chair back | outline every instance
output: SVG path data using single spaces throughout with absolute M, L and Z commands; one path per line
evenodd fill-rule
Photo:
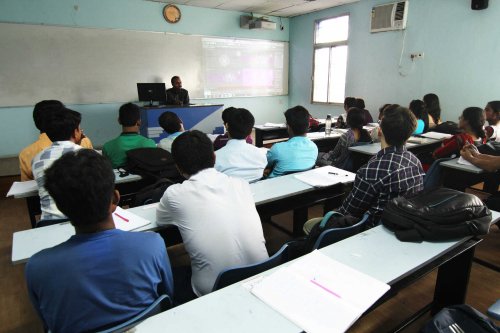
M 348 158 L 344 161 L 343 165 L 337 167 L 352 172 L 354 172 L 358 170 L 354 170 L 354 163 L 352 157 L 352 153 L 350 150 L 349 153 Z M 360 146 L 367 145 L 372 143 L 372 141 L 367 142 L 359 141 L 349 146 L 350 147 Z
M 313 246 L 313 250 L 322 248 L 357 234 L 363 231 L 368 223 L 370 215 L 366 213 L 359 222 L 351 226 L 338 228 L 331 228 L 324 231 L 320 235 Z
M 288 253 L 290 248 L 288 244 L 284 244 L 279 251 L 269 258 L 259 263 L 250 265 L 233 267 L 224 270 L 220 272 L 214 284 L 212 291 L 214 291 L 225 287 L 243 280 L 247 278 L 263 272 L 270 269 L 275 267 L 287 261 L 288 261 Z
M 120 324 L 114 326 L 96 330 L 97 333 L 114 333 L 125 332 L 138 325 L 139 323 L 152 316 L 160 313 L 167 310 L 171 307 L 172 303 L 170 297 L 167 295 L 162 295 L 157 299 L 149 306 L 144 310 L 135 316 L 124 322 Z
M 449 160 L 454 159 L 450 157 L 448 158 L 443 158 L 435 160 L 427 171 L 424 177 L 423 182 L 424 189 L 428 189 L 438 187 L 442 185 L 442 179 L 443 179 L 442 175 L 443 169 L 440 163 Z

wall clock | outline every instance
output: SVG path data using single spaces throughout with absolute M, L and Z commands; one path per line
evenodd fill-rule
M 171 4 L 167 5 L 163 8 L 163 15 L 166 21 L 170 23 L 177 23 L 181 18 L 181 13 L 180 9 L 176 6 Z

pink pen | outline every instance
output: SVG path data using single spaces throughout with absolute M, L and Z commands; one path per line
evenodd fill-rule
M 115 212 L 114 214 L 118 217 L 126 222 L 129 222 L 129 220 L 124 217 L 120 215 Z

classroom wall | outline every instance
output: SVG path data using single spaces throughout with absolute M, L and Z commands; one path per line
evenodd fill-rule
M 289 19 L 282 19 L 283 30 L 258 30 L 240 29 L 239 18 L 243 13 L 239 12 L 183 6 L 179 6 L 182 12 L 182 19 L 177 24 L 169 24 L 163 19 L 162 10 L 165 3 L 141 0 L 36 0 L 0 0 L 0 22 L 53 25 L 76 27 L 88 27 L 110 29 L 123 29 L 145 31 L 160 31 L 185 34 L 288 41 L 289 37 Z M 1 135 L 0 158 L 16 156 L 21 149 L 35 140 L 39 135 L 32 121 L 32 105 L 20 107 L 0 107 L 0 131 Z M 93 104 L 67 105 L 83 114 L 82 128 L 97 147 L 120 133 L 121 129 L 116 121 L 118 109 L 121 103 L 101 103 L 97 101 Z M 248 108 L 254 115 L 258 123 L 269 121 L 282 121 L 282 113 L 288 106 L 288 96 L 275 96 L 222 99 L 207 99 L 192 101 L 196 103 L 209 103 Z M 220 111 L 205 119 L 197 128 L 210 133 L 215 126 L 222 126 Z M 183 84 L 189 91 L 189 83 L 184 80 Z M 0 82 L 0 87 L 7 82 Z
M 500 53 L 500 2 L 490 1 L 488 10 L 474 11 L 470 9 L 470 0 L 409 0 L 409 11 L 406 31 L 393 31 L 370 34 L 369 30 L 371 10 L 372 6 L 391 2 L 390 0 L 362 0 L 358 2 L 290 19 L 290 65 L 289 84 L 290 105 L 302 104 L 311 110 L 312 115 L 323 117 L 328 113 L 337 114 L 343 112 L 342 106 L 311 105 L 312 50 L 314 31 L 314 20 L 336 16 L 346 13 L 350 13 L 350 28 L 346 96 L 363 97 L 374 118 L 378 117 L 378 108 L 385 103 L 396 103 L 407 106 L 412 99 L 421 99 L 424 94 L 431 92 L 437 93 L 441 100 L 443 119 L 456 121 L 462 110 L 468 106 L 484 107 L 489 100 L 500 100 L 500 81 L 497 76 L 500 72 L 500 63 L 497 58 Z M 409 53 L 424 52 L 424 58 L 411 62 Z M 404 39 L 405 44 L 403 50 L 403 59 L 400 69 L 399 61 Z

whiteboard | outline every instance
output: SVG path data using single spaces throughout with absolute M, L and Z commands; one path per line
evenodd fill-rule
M 111 103 L 137 100 L 137 82 L 165 82 L 169 88 L 171 76 L 178 75 L 182 78 L 184 88 L 188 89 L 191 98 L 203 98 L 205 89 L 203 67 L 202 36 L 174 34 L 170 33 L 99 29 L 0 23 L 0 44 L 2 48 L 0 55 L 0 106 L 12 106 L 33 105 L 43 99 L 58 99 L 68 104 Z M 286 54 L 283 59 L 284 74 L 282 95 L 288 93 L 288 42 L 268 42 L 286 44 Z

